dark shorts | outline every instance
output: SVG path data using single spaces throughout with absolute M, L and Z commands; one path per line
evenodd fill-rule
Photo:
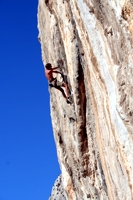
M 49 81 L 49 86 L 54 87 L 60 87 L 64 86 L 64 82 L 62 82 L 58 81 L 55 77 L 50 83 Z

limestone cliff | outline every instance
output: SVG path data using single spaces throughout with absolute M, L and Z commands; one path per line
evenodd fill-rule
M 68 83 L 72 94 L 73 104 L 67 104 L 60 91 L 53 88 L 49 88 L 51 100 L 51 116 L 58 157 L 62 174 L 62 186 L 66 197 L 50 197 L 51 200 L 55 199 L 82 200 L 94 199 L 107 200 L 133 200 L 133 0 L 39 0 L 38 11 L 38 18 L 39 40 L 41 44 L 42 54 L 42 58 L 45 65 L 48 61 L 55 67 L 59 64 L 59 59 L 63 63 L 60 69 L 68 78 Z

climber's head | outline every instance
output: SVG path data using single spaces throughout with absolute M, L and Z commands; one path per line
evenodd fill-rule
M 46 69 L 51 69 L 52 67 L 51 63 L 47 63 L 45 66 Z

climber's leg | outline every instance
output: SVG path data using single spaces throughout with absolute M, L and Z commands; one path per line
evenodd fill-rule
M 61 87 L 57 86 L 53 86 L 60 91 L 61 91 L 62 94 L 65 99 L 68 97 L 66 96 L 64 91 Z
M 65 82 L 61 82 L 59 81 L 55 78 L 49 85 L 49 86 L 54 87 L 60 91 L 61 91 L 61 92 L 63 96 L 66 100 L 67 103 L 71 103 L 71 102 L 69 98 L 69 91 L 68 86 Z M 62 88 L 62 87 L 65 88 L 65 92 Z
M 69 93 L 68 86 L 66 83 L 63 83 L 62 86 L 63 87 L 65 88 L 66 96 L 69 97 Z

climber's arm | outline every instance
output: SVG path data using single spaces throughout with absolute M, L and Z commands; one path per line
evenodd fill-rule
M 51 69 L 52 71 L 60 67 L 58 66 L 59 67 L 55 67 Z

